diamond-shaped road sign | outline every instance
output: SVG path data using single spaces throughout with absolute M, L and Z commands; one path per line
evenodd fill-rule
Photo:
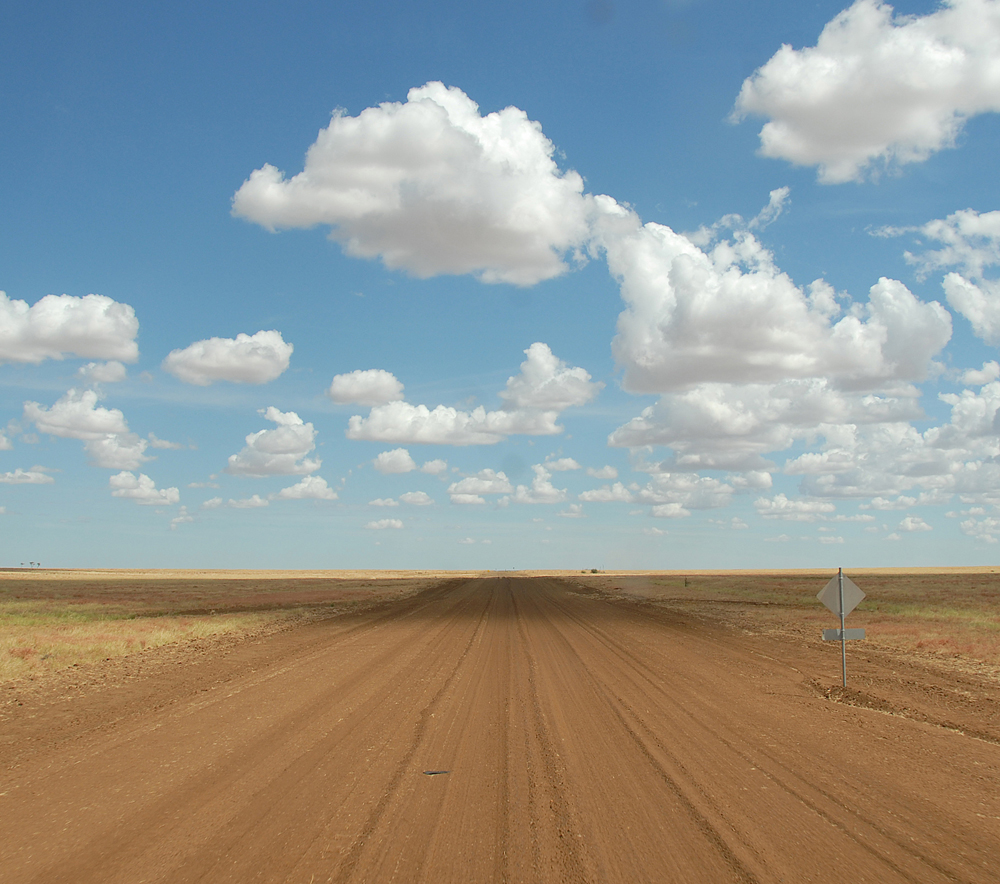
M 840 603 L 839 577 L 832 578 L 822 591 L 818 593 L 817 598 L 838 617 L 848 615 L 865 597 L 865 593 L 847 577 L 843 576 L 843 599 L 844 609 L 841 613 Z

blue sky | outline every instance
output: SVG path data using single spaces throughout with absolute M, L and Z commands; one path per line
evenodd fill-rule
M 1000 538 L 1000 365 L 1000 189 L 995 160 L 1000 133 L 1000 1 L 735 4 L 727 0 L 576 1 L 489 7 L 455 3 L 9 4 L 3 12 L 0 171 L 0 565 L 187 567 L 646 568 L 955 565 L 995 562 Z

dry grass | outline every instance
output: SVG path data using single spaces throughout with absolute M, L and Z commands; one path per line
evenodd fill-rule
M 384 599 L 406 596 L 443 576 L 433 572 L 347 572 L 89 571 L 15 570 L 0 571 L 0 681 L 40 675 L 77 664 L 93 662 L 192 639 L 266 631 L 293 620 L 308 619 Z
M 868 596 L 848 618 L 848 626 L 866 628 L 870 646 L 923 655 L 960 664 L 983 664 L 998 671 L 1000 664 L 1000 569 L 972 568 L 967 569 L 859 570 L 848 573 Z M 820 629 L 838 625 L 836 619 L 815 597 L 833 575 L 832 571 L 806 572 L 713 572 L 574 575 L 574 579 L 586 585 L 689 610 L 755 630 L 800 634 L 820 640 Z
M 485 572 L 51 571 L 0 571 L 0 680 L 34 674 L 189 639 L 271 629 L 291 619 L 309 618 L 384 599 L 401 598 L 443 578 L 477 576 Z M 1000 671 L 1000 568 L 959 569 L 868 569 L 848 572 L 868 596 L 850 617 L 848 625 L 867 628 L 869 646 L 925 655 L 960 666 L 981 663 Z M 780 571 L 610 572 L 520 572 L 562 577 L 606 591 L 673 606 L 747 629 L 799 635 L 818 642 L 821 628 L 836 626 L 836 620 L 814 597 L 832 575 L 831 571 Z
M 288 616 L 285 612 L 178 616 L 125 616 L 90 605 L 69 609 L 44 603 L 9 602 L 0 604 L 0 681 L 52 671 L 76 664 L 94 662 L 188 639 L 254 631 Z

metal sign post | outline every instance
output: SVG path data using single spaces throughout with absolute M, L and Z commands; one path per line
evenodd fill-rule
M 838 576 L 832 579 L 817 596 L 824 605 L 840 618 L 840 629 L 823 629 L 823 640 L 840 640 L 842 645 L 842 677 L 843 687 L 847 686 L 846 653 L 846 641 L 865 638 L 865 629 L 846 629 L 845 618 L 865 597 L 865 593 L 848 578 L 843 575 L 842 568 L 838 568 Z

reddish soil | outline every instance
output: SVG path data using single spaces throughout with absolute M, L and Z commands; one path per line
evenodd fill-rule
M 0 721 L 0 874 L 2 882 L 172 882 L 637 882 L 990 882 L 1000 880 L 1000 687 L 989 676 L 929 669 L 920 663 L 850 647 L 851 688 L 839 688 L 839 648 L 761 634 L 661 604 L 612 597 L 558 579 L 503 577 L 444 581 L 414 595 L 254 639 L 174 646 L 59 674 L 43 684 L 6 686 Z

